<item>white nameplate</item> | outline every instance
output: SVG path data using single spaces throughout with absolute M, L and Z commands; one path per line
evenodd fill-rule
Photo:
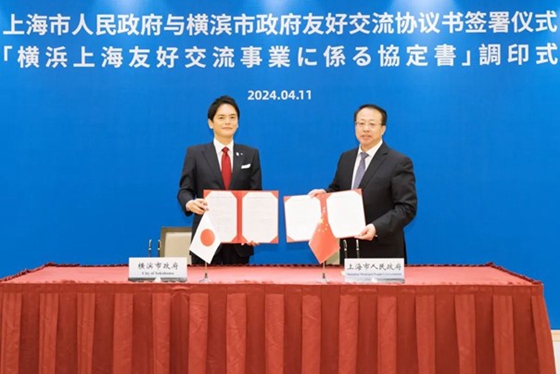
M 179 282 L 185 282 L 187 278 L 187 261 L 186 257 L 131 257 L 129 260 L 129 281 L 156 281 Z
M 400 258 L 375 259 L 369 258 L 358 259 L 353 258 L 345 260 L 345 267 L 344 276 L 346 282 L 395 282 L 404 283 L 404 259 Z

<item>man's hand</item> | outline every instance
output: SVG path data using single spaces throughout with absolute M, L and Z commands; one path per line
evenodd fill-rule
M 254 241 L 249 241 L 246 243 L 241 243 L 242 246 L 246 245 L 251 246 L 253 246 L 254 247 L 259 245 L 260 244 Z
M 308 194 L 308 196 L 313 197 L 317 196 L 318 195 L 326 193 L 327 192 L 323 189 L 312 189 Z
M 207 202 L 203 199 L 202 198 L 198 198 L 198 199 L 191 200 L 187 202 L 186 207 L 187 211 L 193 212 L 194 213 L 200 215 L 204 214 L 204 212 L 208 210 L 208 206 Z
M 376 234 L 376 229 L 374 225 L 372 224 L 368 224 L 361 232 L 359 235 L 355 236 L 356 240 L 357 239 L 372 241 Z

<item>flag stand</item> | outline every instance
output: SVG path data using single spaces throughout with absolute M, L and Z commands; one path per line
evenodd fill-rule
M 321 283 L 327 283 L 326 273 L 325 272 L 326 267 L 326 263 L 325 261 L 321 264 L 323 265 L 323 269 L 322 274 Z
M 208 276 L 207 268 L 208 264 L 205 260 L 204 266 L 205 264 L 204 278 L 198 282 L 205 283 L 211 282 Z

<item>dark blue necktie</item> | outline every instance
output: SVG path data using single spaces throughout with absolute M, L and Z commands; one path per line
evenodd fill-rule
M 360 155 L 361 159 L 358 167 L 356 173 L 353 185 L 352 184 L 352 189 L 357 189 L 365 173 L 366 167 L 365 160 L 369 155 L 365 152 L 360 152 Z

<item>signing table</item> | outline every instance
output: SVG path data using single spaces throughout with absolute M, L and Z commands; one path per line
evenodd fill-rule
M 57 373 L 112 373 L 116 374 L 221 373 L 285 373 L 464 374 L 468 373 L 551 374 L 555 372 L 551 334 L 541 283 L 507 271 L 491 264 L 480 266 L 407 266 L 405 284 L 345 284 L 339 267 L 326 267 L 327 284 L 321 283 L 322 267 L 304 266 L 208 267 L 211 283 L 198 283 L 204 276 L 204 267 L 189 267 L 187 283 L 133 283 L 127 281 L 127 266 L 61 266 L 50 264 L 0 281 L 0 373 Z

